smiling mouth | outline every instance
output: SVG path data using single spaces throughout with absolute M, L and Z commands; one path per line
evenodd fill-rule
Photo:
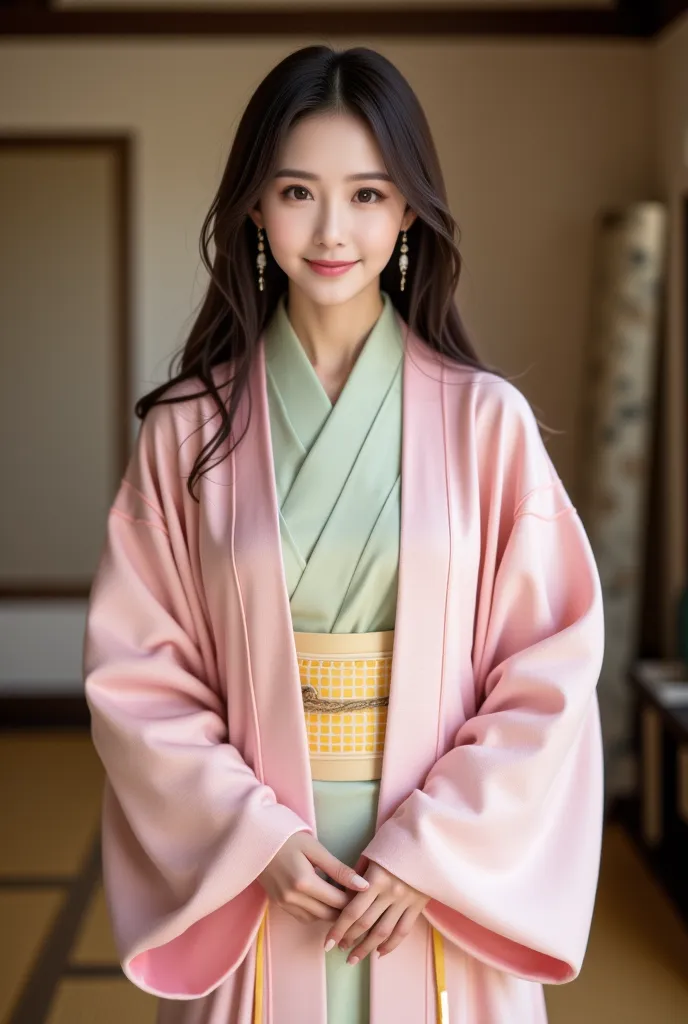
M 307 262 L 319 266 L 331 268 L 337 268 L 345 266 L 350 266 L 359 261 L 335 261 L 313 260 L 307 260 Z

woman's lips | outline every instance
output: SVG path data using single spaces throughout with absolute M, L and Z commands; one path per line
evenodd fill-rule
M 317 261 L 305 260 L 313 271 L 324 276 L 338 276 L 346 272 L 359 261 L 345 262 Z

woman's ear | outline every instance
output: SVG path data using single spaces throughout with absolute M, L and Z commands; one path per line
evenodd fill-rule
M 408 209 L 404 215 L 401 226 L 400 231 L 408 231 L 411 226 L 417 217 L 417 213 L 415 211 Z
M 256 207 L 250 210 L 248 214 L 258 229 L 259 228 L 263 228 L 264 226 L 261 212 L 259 208 Z

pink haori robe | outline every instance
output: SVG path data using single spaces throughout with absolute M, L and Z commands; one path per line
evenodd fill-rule
M 376 832 L 357 867 L 374 860 L 431 898 L 409 934 L 393 952 L 371 963 L 370 1024 L 434 1024 L 436 1018 L 431 926 L 443 935 L 450 1024 L 540 1024 L 547 1020 L 542 985 L 568 982 L 578 976 L 587 944 L 598 877 L 603 813 L 602 752 L 596 688 L 603 652 L 603 615 L 599 578 L 586 534 L 547 453 L 528 402 L 512 384 L 436 357 L 400 318 L 405 333 L 400 574 L 392 675 Z M 251 368 L 249 429 L 233 454 L 221 462 L 217 451 L 193 501 L 185 484 L 196 456 L 215 434 L 220 419 L 211 398 L 154 407 L 142 424 L 135 450 L 109 513 L 106 539 L 90 597 L 83 658 L 94 743 L 107 772 L 102 821 L 104 882 L 113 929 L 125 974 L 140 989 L 160 996 L 159 1024 L 252 1024 L 257 930 L 268 900 L 257 878 L 288 837 L 301 829 L 316 833 L 305 719 L 282 559 L 265 382 L 263 346 Z M 302 924 L 272 903 L 265 932 L 264 1024 L 326 1024 L 325 922 Z M 226 363 L 213 371 L 226 399 Z M 237 421 L 237 437 L 248 420 L 246 394 Z M 192 394 L 201 387 L 185 381 L 174 392 Z

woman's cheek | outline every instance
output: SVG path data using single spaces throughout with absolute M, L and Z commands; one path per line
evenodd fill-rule
M 373 222 L 373 218 L 370 218 L 370 222 L 360 236 L 361 251 L 365 252 L 370 260 L 379 263 L 382 267 L 386 265 L 394 249 L 397 239 L 396 220 L 386 214 L 382 215 Z
M 270 247 L 278 262 L 282 260 L 292 260 L 296 257 L 299 257 L 308 250 L 308 232 L 303 224 L 296 218 L 289 219 L 283 217 L 275 219 L 267 231 L 270 242 Z

